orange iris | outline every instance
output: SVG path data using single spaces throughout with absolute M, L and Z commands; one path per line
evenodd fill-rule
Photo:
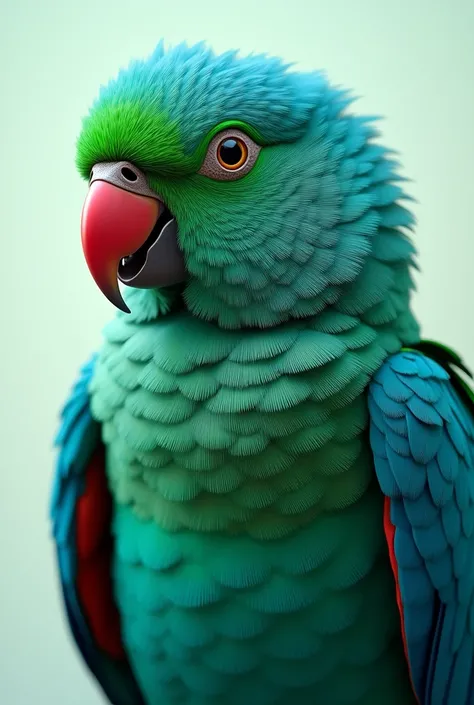
M 237 137 L 225 137 L 219 145 L 217 149 L 217 157 L 221 166 L 228 170 L 235 170 L 240 168 L 247 161 L 248 155 L 248 149 L 244 141 Z

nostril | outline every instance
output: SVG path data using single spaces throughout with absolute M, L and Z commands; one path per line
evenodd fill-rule
M 131 169 L 128 167 L 122 167 L 121 172 L 122 176 L 128 181 L 133 182 L 137 181 L 138 177 L 136 173 Z

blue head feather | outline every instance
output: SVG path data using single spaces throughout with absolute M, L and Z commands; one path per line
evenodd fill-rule
M 289 71 L 290 67 L 279 59 L 261 55 L 238 57 L 238 52 L 232 51 L 217 55 L 202 42 L 192 46 L 182 43 L 166 51 L 162 40 L 146 60 L 134 60 L 127 68 L 120 71 L 117 78 L 101 89 L 96 107 L 115 102 L 134 102 L 164 113 L 181 126 L 180 135 L 186 151 L 191 152 L 207 132 L 218 123 L 231 119 L 244 121 L 258 130 L 267 143 L 296 140 L 304 134 L 308 122 L 322 94 L 329 90 L 322 73 L 298 73 Z

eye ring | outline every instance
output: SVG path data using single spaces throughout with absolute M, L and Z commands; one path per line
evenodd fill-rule
M 217 150 L 217 159 L 220 165 L 225 169 L 231 171 L 235 171 L 244 166 L 248 158 L 248 148 L 244 141 L 237 136 L 227 136 L 218 143 Z
M 236 127 L 230 127 L 217 133 L 208 144 L 207 151 L 198 173 L 202 175 L 217 181 L 231 181 L 243 178 L 252 170 L 258 158 L 261 148 L 247 133 Z M 230 151 L 226 154 L 222 154 L 222 148 L 225 143 L 229 143 L 227 146 Z

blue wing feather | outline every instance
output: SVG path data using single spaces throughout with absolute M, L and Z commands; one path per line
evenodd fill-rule
M 94 369 L 96 355 L 82 369 L 78 380 L 62 412 L 60 428 L 56 440 L 59 450 L 53 484 L 50 510 L 54 539 L 56 544 L 58 567 L 66 613 L 72 633 L 86 663 L 97 679 L 112 705 L 142 705 L 143 701 L 128 664 L 124 659 L 114 659 L 99 648 L 95 642 L 82 610 L 76 586 L 77 558 L 75 528 L 75 513 L 78 500 L 85 490 L 85 473 L 92 456 L 101 443 L 101 429 L 90 413 L 88 388 Z
M 370 437 L 376 472 L 382 491 L 390 500 L 390 519 L 395 529 L 394 548 L 403 613 L 408 658 L 415 691 L 421 705 L 474 705 L 474 408 L 472 394 L 450 365 L 465 369 L 449 350 L 427 342 L 421 350 L 403 351 L 387 359 L 369 387 Z M 438 355 L 442 358 L 439 364 L 426 355 Z

